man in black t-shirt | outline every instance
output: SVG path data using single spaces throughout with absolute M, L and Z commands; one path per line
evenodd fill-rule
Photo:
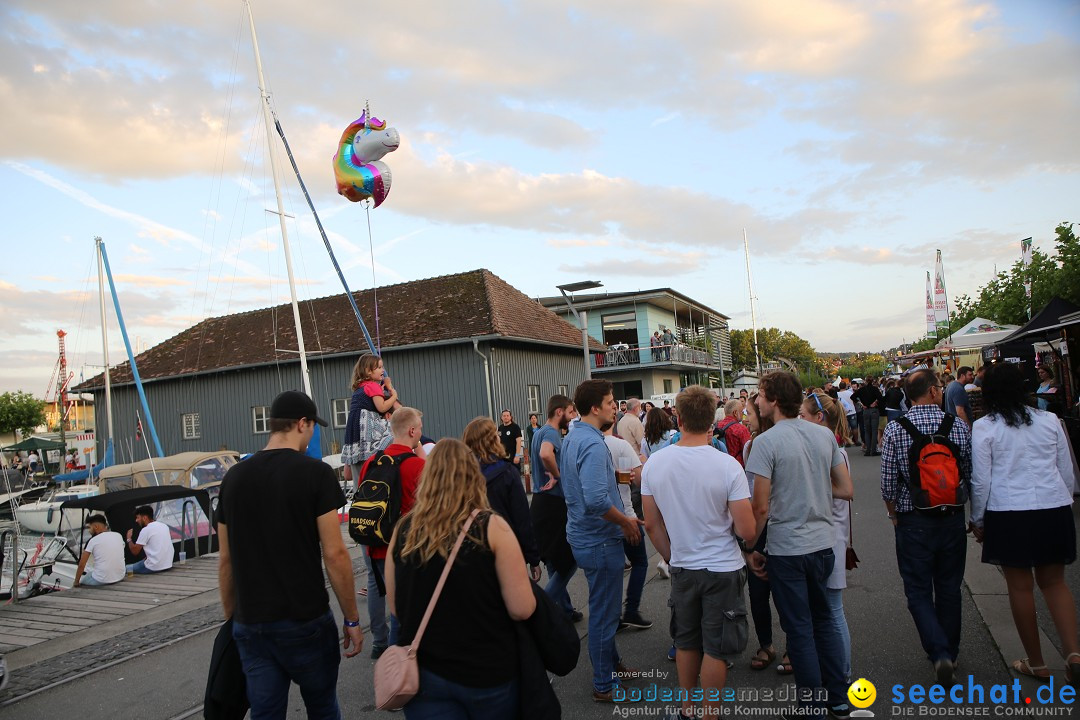
M 344 646 L 346 658 L 360 653 L 363 641 L 356 602 L 352 564 L 341 534 L 338 511 L 346 502 L 333 470 L 323 462 L 304 454 L 316 424 L 327 425 L 318 415 L 315 403 L 304 393 L 288 390 L 273 400 L 270 413 L 270 439 L 263 450 L 232 467 L 225 476 L 219 498 L 219 587 L 225 618 L 234 620 L 233 633 L 244 669 L 253 717 L 282 717 L 286 714 L 290 681 L 299 684 L 309 717 L 340 717 L 336 689 L 340 658 L 338 632 L 323 579 L 323 563 L 344 616 Z
M 513 420 L 512 414 L 508 409 L 501 412 L 501 424 L 498 429 L 500 440 L 506 452 L 508 459 L 516 465 L 520 465 L 523 455 L 523 437 L 521 429 Z

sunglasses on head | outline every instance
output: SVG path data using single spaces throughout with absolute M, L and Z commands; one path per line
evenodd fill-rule
M 812 397 L 817 405 L 819 412 L 824 413 L 823 407 L 816 393 L 812 392 L 807 393 L 807 397 Z

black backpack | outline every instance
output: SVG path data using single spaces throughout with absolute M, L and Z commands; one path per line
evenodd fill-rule
M 411 452 L 391 456 L 382 451 L 378 451 L 372 458 L 349 507 L 349 534 L 358 544 L 379 547 L 388 547 L 395 526 L 401 515 L 401 485 L 400 472 L 402 464 L 409 458 L 417 457 Z

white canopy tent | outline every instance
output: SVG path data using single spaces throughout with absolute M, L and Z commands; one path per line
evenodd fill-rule
M 1020 327 L 1016 325 L 1000 324 L 984 318 L 976 317 L 969 323 L 938 343 L 936 348 L 940 350 L 957 349 L 975 349 L 994 344 L 1002 340 Z

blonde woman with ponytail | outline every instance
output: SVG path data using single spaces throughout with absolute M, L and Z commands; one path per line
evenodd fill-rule
M 420 691 L 403 710 L 409 720 L 448 716 L 478 718 L 517 717 L 519 696 L 517 644 L 513 622 L 529 618 L 535 610 L 535 600 L 520 546 L 505 519 L 490 510 L 483 476 L 471 450 L 457 439 L 444 439 L 436 445 L 426 461 L 412 511 L 396 524 L 386 561 L 387 604 L 400 623 L 398 645 L 411 644 L 455 541 L 471 512 L 480 510 L 463 543 L 436 603 L 419 649 Z
M 851 530 L 851 501 L 834 498 L 832 502 L 833 525 L 835 532 L 833 549 L 835 560 L 833 571 L 826 583 L 827 594 L 833 621 L 841 636 L 843 650 L 842 667 L 847 682 L 851 682 L 851 652 L 850 633 L 844 612 L 842 594 L 846 584 L 846 559 Z M 842 405 L 822 391 L 814 389 L 808 393 L 800 408 L 799 417 L 803 420 L 824 426 L 833 432 L 850 473 L 850 465 L 845 448 L 850 441 L 850 427 Z

